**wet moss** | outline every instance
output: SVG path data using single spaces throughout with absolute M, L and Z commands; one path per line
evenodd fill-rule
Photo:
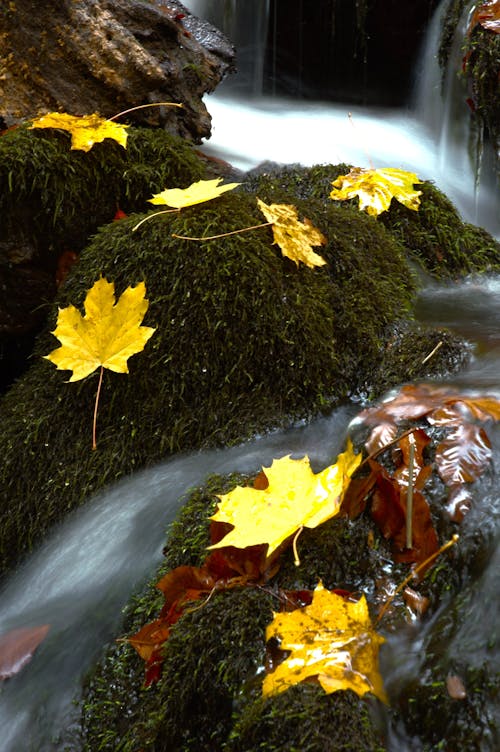
M 322 252 L 329 265 L 312 270 L 283 259 L 268 228 L 203 243 L 174 239 L 172 234 L 200 237 L 257 224 L 262 220 L 254 196 L 233 192 L 211 203 L 156 217 L 132 232 L 139 215 L 100 228 L 61 289 L 55 304 L 62 308 L 71 303 L 81 308 L 86 292 L 101 275 L 115 282 L 117 296 L 127 287 L 145 279 L 150 306 L 144 324 L 158 328 L 143 352 L 130 359 L 130 375 L 106 372 L 98 416 L 98 451 L 90 451 L 91 424 L 98 373 L 78 383 L 66 384 L 68 376 L 42 358 L 59 344 L 46 329 L 37 341 L 31 370 L 7 392 L 0 405 L 3 429 L 0 442 L 3 460 L 0 472 L 4 498 L 2 506 L 1 569 L 11 566 L 51 525 L 107 483 L 176 451 L 239 441 L 260 431 L 329 409 L 360 388 L 378 357 L 389 323 L 407 314 L 415 287 L 400 246 L 381 227 L 362 214 L 311 200 L 299 206 L 330 238 Z M 52 307 L 47 329 L 55 329 L 56 309 Z
M 173 629 L 164 651 L 165 659 L 161 681 L 148 690 L 140 690 L 144 666 L 131 647 L 112 646 L 88 681 L 83 707 L 84 748 L 94 751 L 119 749 L 128 752 L 138 747 L 158 752 L 195 750 L 210 752 L 262 749 L 339 750 L 379 750 L 383 748 L 367 702 L 348 692 L 327 696 L 317 687 L 308 686 L 296 687 L 280 696 L 262 701 L 260 688 L 265 654 L 265 629 L 278 605 L 277 588 L 314 588 L 320 578 L 330 586 L 355 588 L 363 582 L 369 597 L 386 564 L 388 551 L 385 542 L 370 548 L 367 536 L 369 527 L 363 519 L 352 523 L 345 519 L 333 520 L 317 529 L 304 531 L 299 542 L 301 566 L 295 568 L 290 551 L 285 554 L 279 571 L 267 588 L 245 587 L 213 595 L 201 608 L 185 614 Z M 217 502 L 217 495 L 252 480 L 239 475 L 210 477 L 205 485 L 191 493 L 171 531 L 165 551 L 166 561 L 160 572 L 182 564 L 200 565 L 207 553 L 209 520 Z M 148 588 L 142 597 L 134 600 L 124 625 L 126 633 L 133 633 L 149 619 L 157 618 L 160 606 L 158 595 Z M 327 737 L 335 740 L 331 747 L 323 746 Z
M 127 150 L 111 139 L 94 145 L 89 152 L 70 149 L 70 133 L 54 129 L 34 130 L 24 125 L 4 134 L 0 139 L 0 212 L 3 219 L 1 240 L 6 241 L 12 236 L 17 237 L 21 229 L 24 239 L 32 242 L 47 266 L 55 264 L 58 254 L 64 249 L 81 250 L 97 227 L 112 220 L 118 207 L 126 212 L 146 210 L 148 197 L 172 184 L 186 186 L 205 175 L 206 167 L 188 143 L 161 130 L 132 127 L 128 129 Z
M 417 186 L 422 193 L 419 211 L 409 210 L 393 198 L 389 211 L 381 213 L 378 218 L 368 217 L 372 224 L 383 225 L 401 245 L 408 257 L 416 263 L 427 273 L 439 278 L 455 278 L 473 271 L 499 270 L 500 266 L 500 244 L 485 230 L 462 221 L 451 201 L 431 181 L 425 181 Z M 331 184 L 339 175 L 348 174 L 351 168 L 345 164 L 333 165 L 317 165 L 312 167 L 290 166 L 281 167 L 274 165 L 265 166 L 250 176 L 249 187 L 265 201 L 285 202 L 293 201 L 295 197 L 322 199 L 326 203 L 334 203 L 342 208 L 354 210 L 358 205 L 358 198 L 343 202 L 332 202 L 329 196 L 332 189 Z

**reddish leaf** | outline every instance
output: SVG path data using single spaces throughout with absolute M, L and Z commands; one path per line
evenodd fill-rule
M 430 600 L 425 596 L 423 596 L 409 587 L 405 587 L 403 591 L 403 598 L 406 604 L 416 615 L 421 616 L 426 612 L 430 604 Z
M 452 521 L 460 523 L 472 506 L 472 497 L 470 491 L 462 484 L 451 487 L 446 506 L 446 509 Z
M 146 662 L 150 660 L 154 651 L 161 647 L 168 637 L 170 632 L 170 627 L 165 623 L 163 619 L 157 619 L 142 627 L 136 634 L 128 638 L 128 641 Z
M 440 443 L 436 450 L 435 459 L 439 474 L 444 482 L 451 486 L 462 483 L 471 482 L 479 478 L 491 462 L 491 444 L 483 428 L 472 423 L 462 423 L 454 428 L 447 438 Z
M 45 638 L 50 628 L 50 625 L 41 625 L 33 627 L 23 627 L 14 629 L 0 636 L 0 680 L 8 679 L 16 674 L 29 662 L 38 646 Z
M 368 439 L 365 444 L 365 447 L 369 455 L 375 454 L 381 451 L 384 447 L 392 442 L 397 437 L 397 426 L 391 422 L 382 422 L 374 427 Z
M 426 384 L 404 385 L 394 398 L 374 407 L 368 408 L 360 413 L 358 418 L 371 425 L 386 421 L 391 422 L 409 419 L 417 419 L 425 416 L 435 409 L 442 407 L 449 392 L 446 388 Z
M 475 9 L 471 17 L 468 29 L 468 34 L 470 34 L 476 25 L 479 24 L 488 30 L 496 33 L 500 33 L 500 0 L 490 0 L 483 3 Z

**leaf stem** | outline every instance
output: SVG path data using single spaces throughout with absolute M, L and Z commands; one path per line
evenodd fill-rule
M 137 106 L 128 109 L 120 112 L 109 118 L 106 120 L 112 121 L 124 115 L 137 110 L 149 107 L 160 106 L 169 106 L 182 108 L 183 104 L 168 102 L 157 102 L 153 103 L 150 103 Z
M 167 213 L 179 212 L 181 210 L 178 208 L 172 208 L 174 209 L 170 209 L 157 212 L 148 216 L 144 218 L 132 228 L 132 232 L 136 231 L 142 224 L 151 219 L 159 215 Z
M 275 223 L 273 221 L 264 223 L 224 233 L 211 236 L 201 237 L 191 237 L 172 234 L 172 237 L 184 240 L 199 241 L 212 240 L 221 238 L 241 233 L 260 228 L 269 226 Z
M 376 622 L 377 624 L 379 622 L 396 596 L 419 571 L 425 568 L 436 558 L 446 550 L 456 543 L 459 539 L 459 534 L 454 534 L 451 539 L 444 544 L 435 552 L 416 567 L 410 573 L 400 584 L 391 596 L 383 605 L 378 615 Z
M 96 448 L 96 426 L 98 405 L 101 388 L 103 377 L 104 366 L 101 365 L 98 385 L 95 402 L 93 420 L 93 431 L 92 436 L 93 440 L 92 449 L 95 450 Z
M 409 449 L 408 472 L 408 485 L 407 492 L 406 515 L 406 548 L 411 549 L 412 547 L 412 529 L 413 507 L 413 477 L 414 467 L 415 445 L 415 438 L 413 434 L 409 434 Z
M 294 536 L 292 545 L 294 556 L 294 562 L 295 566 L 300 566 L 300 559 L 298 555 L 297 545 L 297 541 L 299 537 L 303 530 L 304 526 L 302 525 L 301 525 Z

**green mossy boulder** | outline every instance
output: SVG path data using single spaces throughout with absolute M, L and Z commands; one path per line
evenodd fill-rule
M 2 217 L 0 244 L 21 236 L 35 247 L 41 264 L 54 270 L 59 253 L 66 248 L 79 253 L 99 226 L 113 219 L 118 207 L 124 212 L 145 211 L 148 205 L 146 200 L 169 185 L 184 187 L 205 176 L 206 165 L 187 142 L 160 129 L 129 127 L 126 149 L 111 139 L 95 144 L 90 151 L 72 150 L 70 133 L 54 129 L 31 129 L 27 124 L 6 132 L 0 139 L 0 213 Z
M 364 214 L 312 199 L 297 205 L 330 239 L 322 252 L 328 264 L 313 270 L 283 258 L 267 228 L 200 243 L 171 237 L 214 235 L 257 224 L 263 220 L 253 195 L 231 192 L 214 201 L 150 219 L 134 231 L 139 215 L 103 227 L 81 254 L 80 260 L 59 292 L 56 302 L 61 309 L 71 304 L 81 307 L 86 293 L 101 275 L 114 282 L 117 294 L 144 279 L 150 304 L 144 323 L 158 328 L 144 350 L 130 359 L 130 375 L 106 372 L 99 406 L 97 451 L 91 451 L 91 425 L 98 374 L 68 385 L 69 373 L 59 371 L 43 357 L 59 344 L 47 330 L 39 337 L 30 371 L 13 386 L 0 403 L 1 435 L 1 570 L 13 564 L 51 525 L 105 484 L 178 451 L 243 440 L 254 433 L 326 410 L 357 392 L 371 390 L 392 324 L 407 317 L 416 286 L 402 247 L 380 225 Z M 54 330 L 57 316 L 54 306 L 47 329 Z M 405 371 L 399 371 L 397 381 L 405 380 Z
M 181 616 L 164 647 L 165 661 L 159 683 L 143 690 L 144 664 L 132 647 L 121 642 L 112 646 L 87 681 L 82 707 L 83 749 L 131 752 L 138 747 L 157 752 L 238 752 L 258 750 L 296 750 L 302 752 L 339 752 L 376 751 L 384 749 L 373 713 L 378 701 L 373 698 L 362 700 L 350 691 L 327 696 L 318 686 L 301 685 L 273 698 L 261 698 L 261 683 L 265 657 L 265 629 L 280 604 L 278 589 L 314 589 L 320 578 L 327 587 L 344 587 L 353 591 L 362 586 L 374 592 L 377 579 L 383 576 L 390 550 L 383 540 L 371 547 L 368 536 L 370 526 L 362 518 L 354 524 L 345 518 L 335 518 L 317 529 L 304 531 L 300 539 L 301 568 L 295 567 L 291 550 L 282 554 L 280 570 L 267 587 L 234 588 L 214 595 L 201 607 Z M 215 509 L 217 496 L 251 480 L 241 475 L 210 477 L 204 486 L 191 494 L 170 531 L 165 552 L 165 562 L 157 576 L 181 564 L 200 565 L 206 557 L 209 540 L 209 516 Z M 162 597 L 150 586 L 139 596 L 131 600 L 123 628 L 129 635 L 159 615 Z
M 419 210 L 414 212 L 393 199 L 389 211 L 384 212 L 374 221 L 384 225 L 388 230 L 404 247 L 408 255 L 425 273 L 440 279 L 455 278 L 471 272 L 482 272 L 500 269 L 500 244 L 486 231 L 479 227 L 463 222 L 451 201 L 430 181 L 425 181 L 415 186 L 421 193 Z M 328 202 L 334 179 L 349 173 L 351 166 L 344 164 L 334 165 L 316 165 L 312 167 L 303 167 L 296 165 L 281 167 L 270 165 L 266 168 L 258 168 L 245 183 L 249 189 L 256 192 L 264 201 L 282 202 L 293 201 L 296 196 L 304 198 L 317 198 Z M 358 207 L 358 198 L 342 202 L 334 201 L 335 205 L 346 208 Z

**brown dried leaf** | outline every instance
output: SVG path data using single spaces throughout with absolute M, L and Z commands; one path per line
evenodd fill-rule
M 436 450 L 435 459 L 439 474 L 444 482 L 451 486 L 458 484 L 475 481 L 479 478 L 489 465 L 491 460 L 491 445 L 487 435 L 482 427 L 469 423 L 463 423 L 454 427 L 453 431 L 440 443 Z

